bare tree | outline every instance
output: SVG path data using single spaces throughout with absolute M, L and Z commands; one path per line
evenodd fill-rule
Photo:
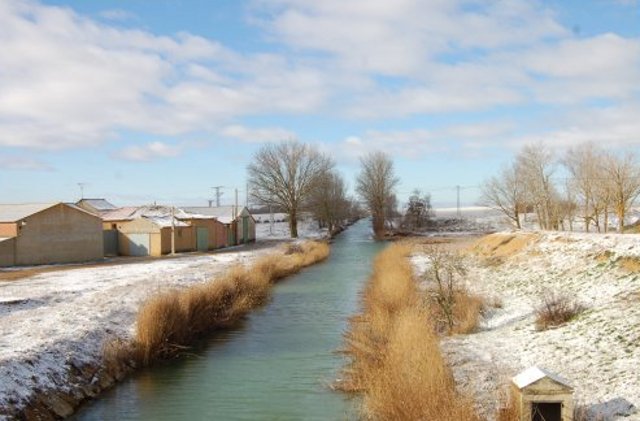
M 524 187 L 526 201 L 534 206 L 541 229 L 558 229 L 558 222 L 554 209 L 554 199 L 560 197 L 551 181 L 551 177 L 554 171 L 554 163 L 552 154 L 543 144 L 536 145 L 528 145 L 523 148 L 516 158 L 516 170 L 522 178 Z
M 618 220 L 618 232 L 622 233 L 624 230 L 625 218 L 630 208 L 634 202 L 640 195 L 640 169 L 635 155 L 630 152 L 622 156 L 608 155 L 604 163 L 604 174 L 606 174 L 606 184 L 610 193 L 611 203 Z
M 357 178 L 356 186 L 356 190 L 359 195 L 364 201 L 373 219 L 373 227 L 374 233 L 377 238 L 383 237 L 387 212 L 391 199 L 394 195 L 394 190 L 400 180 L 394 175 L 393 162 L 389 156 L 383 152 L 372 152 L 361 158 L 361 170 Z
M 597 190 L 603 179 L 602 166 L 601 159 L 604 152 L 593 143 L 589 142 L 568 150 L 563 161 L 564 165 L 572 176 L 569 186 L 567 186 L 567 191 L 573 192 L 576 198 L 580 203 L 582 211 L 581 217 L 584 221 L 585 231 L 589 232 L 592 223 L 599 229 L 599 216 L 602 210 L 602 201 L 598 200 L 600 197 Z
M 409 197 L 404 219 L 403 225 L 411 229 L 420 229 L 429 221 L 433 214 L 430 194 L 425 194 L 423 195 L 419 189 L 415 189 Z
M 523 181 L 519 173 L 516 165 L 511 165 L 503 169 L 499 176 L 492 177 L 483 184 L 481 196 L 481 203 L 485 205 L 501 212 L 512 221 L 519 230 L 521 228 L 520 215 L 525 205 L 525 197 Z
M 327 227 L 331 233 L 337 225 L 339 225 L 349 218 L 351 204 L 346 195 L 345 183 L 340 174 L 334 171 L 330 171 L 319 176 L 315 183 L 307 206 L 311 210 L 318 221 L 321 228 Z
M 248 167 L 248 174 L 252 197 L 262 203 L 276 205 L 285 210 L 289 216 L 290 233 L 292 238 L 298 238 L 297 225 L 298 211 L 304 202 L 308 199 L 317 180 L 332 169 L 334 165 L 330 158 L 309 145 L 292 141 L 265 145 L 254 155 L 253 161 Z

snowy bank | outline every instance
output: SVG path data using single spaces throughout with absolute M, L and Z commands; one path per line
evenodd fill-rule
M 640 383 L 638 375 L 640 364 L 640 235 L 553 233 L 520 234 L 495 234 L 475 248 L 467 280 L 470 290 L 500 301 L 502 306 L 487 313 L 478 333 L 444 338 L 442 346 L 452 365 L 458 384 L 473 395 L 486 416 L 491 419 L 495 411 L 499 396 L 513 375 L 533 365 L 543 366 L 569 379 L 575 387 L 577 402 L 586 406 L 592 417 L 601 416 L 606 420 L 615 419 L 640 420 L 640 415 L 634 407 L 640 407 Z M 535 330 L 534 313 L 542 294 L 549 291 L 571 295 L 588 309 L 576 319 L 558 328 L 541 331 Z M 419 255 L 412 258 L 417 269 L 424 268 L 425 258 Z

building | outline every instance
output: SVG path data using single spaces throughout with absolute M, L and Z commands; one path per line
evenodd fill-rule
M 120 254 L 119 249 L 119 236 L 118 225 L 135 219 L 135 214 L 138 209 L 137 207 L 124 207 L 102 212 L 100 216 L 102 220 L 105 256 L 116 256 Z
M 569 382 L 561 377 L 544 369 L 534 366 L 520 373 L 512 379 L 516 392 L 516 399 L 519 410 L 519 421 L 573 421 L 573 389 Z
M 174 236 L 175 246 L 175 252 L 195 251 L 195 238 L 194 227 L 184 222 L 170 216 L 138 216 L 131 220 L 118 224 L 117 228 L 118 232 L 119 254 L 127 256 L 160 256 L 172 253 L 172 231 Z
M 216 217 L 212 216 L 191 213 L 181 209 L 176 209 L 176 216 L 180 221 L 185 222 L 193 227 L 195 236 L 195 244 L 194 249 L 198 251 L 206 251 L 221 248 L 227 246 L 227 229 L 226 225 L 218 221 Z
M 30 204 L 0 205 L 0 266 L 31 265 L 95 261 L 103 258 L 103 243 L 102 222 L 100 218 L 72 204 L 58 203 L 48 203 L 44 204 Z
M 237 206 L 223 206 L 219 207 L 182 207 L 181 209 L 187 213 L 196 214 L 214 217 L 220 222 L 225 225 L 226 235 L 226 246 L 231 246 L 253 242 L 256 240 L 256 221 L 246 207 Z

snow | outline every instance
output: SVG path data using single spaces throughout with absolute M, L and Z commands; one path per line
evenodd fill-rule
M 556 382 L 564 385 L 570 388 L 572 388 L 568 381 L 557 375 L 543 368 L 534 366 L 527 369 L 515 376 L 512 380 L 515 385 L 521 389 L 526 387 L 546 377 L 550 378 Z
M 200 283 L 210 279 L 234 264 L 247 264 L 257 257 L 274 250 L 268 247 L 258 249 L 255 245 L 252 249 L 241 248 L 214 254 L 185 256 L 141 261 L 119 259 L 114 263 L 91 267 L 71 266 L 16 281 L 0 281 L 0 409 L 11 402 L 24 403 L 36 389 L 58 388 L 64 384 L 67 366 L 95 362 L 100 359 L 104 342 L 114 337 L 127 338 L 133 334 L 135 315 L 142 302 L 159 291 Z
M 290 232 L 288 222 L 275 222 L 272 229 L 268 218 L 269 214 L 259 214 L 254 216 L 256 221 L 260 220 L 268 222 L 256 223 L 256 237 L 257 241 L 290 239 Z M 323 239 L 328 237 L 328 231 L 325 229 L 319 229 L 317 221 L 310 219 L 298 220 L 298 234 L 300 239 Z
M 568 379 L 575 388 L 576 402 L 586 406 L 592 419 L 599 415 L 607 419 L 640 420 L 640 415 L 634 407 L 640 407 L 640 381 L 638 375 L 640 364 L 640 273 L 625 271 L 616 261 L 621 257 L 640 258 L 640 235 L 631 235 L 545 232 L 539 234 L 536 240 L 519 253 L 505 259 L 503 263 L 493 264 L 472 257 L 466 283 L 469 289 L 488 298 L 490 302 L 498 298 L 502 303 L 501 308 L 494 308 L 485 315 L 478 333 L 443 338 L 442 348 L 453 367 L 458 385 L 484 403 L 480 409 L 490 418 L 495 412 L 495 404 L 513 375 L 531 366 L 540 365 Z M 554 291 L 568 294 L 586 307 L 586 311 L 568 324 L 544 331 L 537 331 L 534 325 L 535 309 L 543 292 Z M 424 254 L 412 257 L 417 271 L 423 271 L 428 263 Z

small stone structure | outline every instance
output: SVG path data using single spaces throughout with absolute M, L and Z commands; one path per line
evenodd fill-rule
M 512 379 L 517 391 L 516 397 L 519 407 L 521 421 L 573 421 L 573 388 L 565 379 L 544 369 L 534 366 L 520 373 Z

